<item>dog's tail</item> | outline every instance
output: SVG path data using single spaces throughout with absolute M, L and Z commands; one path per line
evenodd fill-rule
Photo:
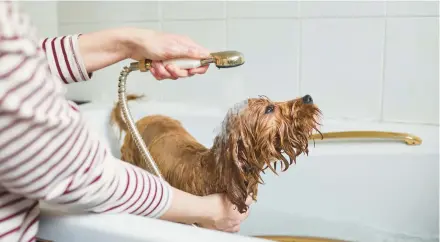
M 116 124 L 116 125 L 119 129 L 120 135 L 122 134 L 122 131 L 127 132 L 128 130 L 128 128 L 126 124 L 122 115 L 122 112 L 121 105 L 118 100 L 115 105 L 111 113 L 110 119 L 110 123 L 112 126 Z M 140 99 L 144 97 L 144 95 L 127 94 L 127 101 L 135 100 Z

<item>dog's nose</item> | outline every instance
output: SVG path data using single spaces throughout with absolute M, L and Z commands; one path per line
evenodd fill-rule
M 302 99 L 304 104 L 312 104 L 313 102 L 313 100 L 311 96 L 307 94 L 308 95 L 303 96 Z

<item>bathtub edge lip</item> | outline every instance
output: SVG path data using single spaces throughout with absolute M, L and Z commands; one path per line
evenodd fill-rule
M 351 147 L 357 150 L 345 153 L 344 155 L 359 154 L 392 154 L 401 153 L 419 155 L 423 154 L 430 155 L 439 155 L 439 143 L 438 138 L 439 130 L 439 126 L 434 125 L 371 121 L 361 120 L 335 119 L 329 118 L 323 121 L 321 132 L 346 131 L 381 131 L 400 132 L 407 133 L 418 136 L 422 139 L 422 144 L 413 146 L 405 144 L 403 141 L 389 141 L 390 152 L 385 152 L 386 147 L 375 142 L 363 144 L 349 142 L 346 147 Z M 192 129 L 186 124 L 184 119 L 194 117 L 205 117 L 211 120 L 219 123 L 213 125 L 212 129 L 208 135 L 212 141 L 213 132 L 224 118 L 224 112 L 219 108 L 210 108 L 202 105 L 182 104 L 172 107 L 176 103 L 168 102 L 149 101 L 144 103 L 141 102 L 134 105 L 130 105 L 131 110 L 136 120 L 136 112 L 144 106 L 148 109 L 147 114 L 161 113 L 177 119 L 183 119 L 182 123 L 188 129 Z M 78 107 L 85 117 L 91 114 L 96 115 L 96 112 L 103 112 L 107 120 L 113 107 L 114 103 L 91 102 Z M 314 149 L 312 140 L 309 144 L 311 151 L 309 156 L 335 155 L 334 151 L 325 151 L 334 148 L 334 141 L 325 142 L 321 147 L 320 143 L 323 141 L 318 140 Z M 369 152 L 362 152 L 360 146 L 364 146 Z M 180 106 L 185 109 L 179 110 Z M 331 145 L 333 148 L 327 148 Z M 205 139 L 198 139 L 201 141 Z

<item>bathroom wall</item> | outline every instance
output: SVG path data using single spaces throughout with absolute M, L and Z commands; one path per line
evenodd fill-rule
M 60 1 L 58 5 L 58 34 L 82 33 L 120 26 L 133 26 L 160 30 L 188 35 L 196 41 L 214 51 L 227 50 L 238 50 L 244 53 L 248 63 L 238 68 L 219 70 L 212 66 L 206 75 L 188 79 L 156 81 L 147 73 L 132 73 L 129 79 L 128 92 L 143 93 L 151 99 L 172 102 L 196 103 L 200 105 L 224 108 L 241 99 L 263 95 L 275 100 L 284 100 L 310 93 L 327 118 L 401 122 L 439 125 L 439 50 L 438 1 L 333 1 L 187 1 L 132 1 L 77 1 Z M 130 61 L 124 61 L 94 74 L 93 81 L 68 85 L 68 98 L 91 100 L 97 102 L 115 102 L 117 95 L 117 80 L 121 68 Z M 44 30 L 46 22 L 40 19 L 42 25 Z M 49 16 L 48 23 L 55 24 Z M 46 13 L 37 11 L 42 17 Z M 44 2 L 52 6 L 53 2 Z
M 30 16 L 32 23 L 38 27 L 38 33 L 42 36 L 57 36 L 58 32 L 58 1 L 20 1 L 21 6 L 24 11 Z

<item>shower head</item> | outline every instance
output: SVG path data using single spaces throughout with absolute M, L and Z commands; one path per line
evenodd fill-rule
M 211 53 L 210 58 L 202 60 L 201 59 L 201 64 L 202 66 L 208 64 L 213 63 L 219 68 L 228 68 L 240 66 L 245 62 L 243 54 L 237 51 L 221 51 L 223 52 L 219 52 Z
M 211 64 L 215 64 L 217 68 L 228 68 L 240 66 L 245 63 L 244 55 L 237 51 L 222 51 L 216 52 L 210 54 L 209 58 L 199 59 L 192 59 L 184 58 L 174 59 L 163 61 L 164 65 L 172 64 L 182 69 L 187 69 L 196 68 L 201 66 L 205 66 Z M 148 71 L 151 67 L 152 60 L 145 59 L 138 62 L 131 63 L 130 66 L 131 71 L 140 70 L 138 71 L 144 72 Z

